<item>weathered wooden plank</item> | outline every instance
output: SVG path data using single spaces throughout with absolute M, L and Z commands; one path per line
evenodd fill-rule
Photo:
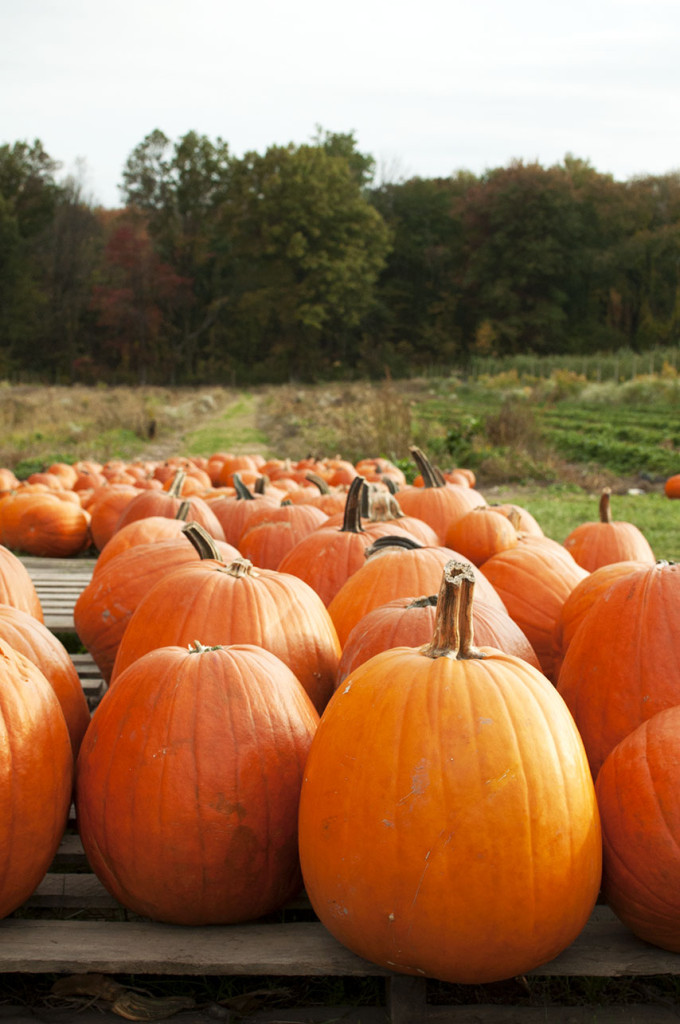
M 8 918 L 0 922 L 0 972 L 74 972 L 91 971 L 158 974 L 275 975 L 301 975 L 392 976 L 389 971 L 363 960 L 341 946 L 319 922 L 202 927 L 185 927 L 146 922 L 53 921 Z M 526 973 L 530 976 L 573 976 L 608 977 L 680 974 L 680 955 L 663 951 L 636 938 L 603 906 L 592 917 L 576 941 L 551 962 Z
M 0 922 L 0 973 L 17 972 L 34 973 L 89 972 L 205 975 L 368 976 L 386 976 L 391 973 L 356 956 L 336 941 L 320 923 L 252 924 L 233 926 L 187 927 L 141 922 L 62 921 L 6 918 Z
M 120 909 L 120 904 L 108 892 L 95 875 L 88 873 L 73 873 L 65 874 L 49 873 L 23 905 L 23 908 L 76 908 L 86 911 L 104 909 Z

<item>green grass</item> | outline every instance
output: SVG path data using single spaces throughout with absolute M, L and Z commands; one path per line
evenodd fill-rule
M 551 485 L 546 487 L 517 488 L 510 485 L 481 489 L 488 501 L 494 503 L 511 502 L 526 508 L 540 524 L 545 534 L 561 544 L 575 527 L 584 522 L 597 521 L 599 494 L 588 494 L 574 486 Z M 612 495 L 611 502 L 613 520 L 630 522 L 637 526 L 646 537 L 657 559 L 680 562 L 680 502 L 667 499 L 663 493 L 653 492 L 640 495 Z

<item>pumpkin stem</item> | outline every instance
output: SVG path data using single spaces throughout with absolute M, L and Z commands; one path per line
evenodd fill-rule
M 254 567 L 252 562 L 244 558 L 238 558 L 228 563 L 224 562 L 212 536 L 198 522 L 190 521 L 180 530 L 190 541 L 202 560 L 207 559 L 212 559 L 221 563 L 221 568 L 235 577 L 240 577 L 248 575 L 257 576 L 258 572 Z
M 612 517 L 610 503 L 611 490 L 609 487 L 605 487 L 602 491 L 599 504 L 599 517 L 601 523 L 612 523 Z
M 447 484 L 441 472 L 436 469 L 421 449 L 416 446 L 411 446 L 409 450 L 423 479 L 423 483 L 425 488 L 441 487 Z
M 389 535 L 377 538 L 366 550 L 364 555 L 368 558 L 387 548 L 399 547 L 408 550 L 421 549 L 424 545 L 414 538 L 396 535 Z
M 189 644 L 187 649 L 189 654 L 200 653 L 224 649 L 222 645 L 205 646 L 196 640 Z
M 341 532 L 354 532 L 352 533 L 364 532 L 361 523 L 361 494 L 364 487 L 365 478 L 359 475 L 352 480 L 348 490 L 345 505 L 343 521 Z
M 316 486 L 321 494 L 330 494 L 331 492 L 328 483 L 319 475 L 310 471 L 305 474 L 305 478 Z
M 177 510 L 175 517 L 177 519 L 186 521 L 190 511 L 191 507 L 191 503 L 187 499 L 183 499 L 180 504 Z
M 384 490 L 375 490 L 371 493 L 369 513 L 370 522 L 388 522 L 406 517 L 393 494 Z
M 425 656 L 433 658 L 448 656 L 461 660 L 466 659 L 480 659 L 486 656 L 473 644 L 473 633 L 472 602 L 475 580 L 474 571 L 469 563 L 452 561 L 445 565 L 438 597 L 435 625 L 432 641 L 419 649 Z
M 187 475 L 183 469 L 178 469 L 173 478 L 167 493 L 174 497 L 180 497 L 183 484 Z
M 244 483 L 239 473 L 235 472 L 232 478 L 233 485 L 236 492 L 237 499 L 256 500 L 254 495 Z

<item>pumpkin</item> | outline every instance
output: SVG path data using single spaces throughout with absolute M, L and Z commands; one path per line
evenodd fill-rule
M 680 705 L 675 705 L 653 715 L 621 740 L 608 754 L 597 777 L 596 790 L 601 816 L 603 840 L 603 896 L 617 916 L 640 938 L 664 949 L 680 953 L 680 806 L 677 795 L 680 787 Z
M 0 603 L 7 604 L 21 609 L 32 615 L 42 623 L 44 619 L 41 603 L 35 586 L 28 570 L 21 560 L 4 545 L 0 545 Z
M 292 575 L 275 570 L 259 569 L 243 558 L 223 561 L 210 537 L 194 523 L 188 523 L 183 530 L 196 545 L 201 558 L 163 576 L 144 596 L 131 616 L 119 645 L 111 677 L 112 686 L 123 669 L 155 647 L 190 643 L 199 635 L 205 644 L 253 643 L 263 646 L 287 664 L 306 689 L 318 711 L 322 710 L 333 691 L 341 651 L 337 635 L 331 619 L 319 596 L 303 581 Z
M 301 889 L 296 830 L 298 801 L 304 763 L 319 718 L 299 682 L 280 660 L 257 646 L 206 647 L 196 642 L 187 649 L 173 646 L 150 651 L 121 674 L 115 686 L 104 695 L 81 746 L 77 766 L 76 807 L 79 832 L 90 865 L 109 892 L 127 908 L 156 920 L 188 925 L 237 923 L 275 911 Z
M 593 785 L 580 736 L 562 699 L 546 678 L 528 663 L 490 648 L 475 648 L 471 624 L 471 603 L 474 575 L 469 566 L 450 563 L 444 569 L 432 642 L 420 648 L 399 647 L 370 658 L 350 674 L 328 704 L 311 745 L 301 791 L 299 825 L 300 858 L 306 890 L 316 914 L 335 938 L 360 956 L 394 971 L 466 984 L 486 983 L 518 975 L 552 959 L 580 934 L 597 898 L 601 869 L 601 833 Z
M 445 544 L 446 532 L 451 522 L 465 514 L 472 508 L 487 504 L 485 498 L 474 487 L 448 483 L 430 462 L 422 450 L 414 446 L 410 450 L 423 476 L 424 486 L 420 487 L 413 485 L 402 488 L 396 493 L 397 500 L 403 512 L 408 515 L 414 516 L 427 522 L 436 532 L 440 543 Z
M 181 496 L 182 485 L 185 475 L 183 469 L 178 469 L 168 490 L 150 490 L 142 491 L 128 503 L 121 513 L 116 526 L 116 531 L 128 523 L 148 516 L 163 515 L 169 518 L 175 518 L 184 500 L 189 502 L 189 511 L 186 517 L 200 523 L 216 540 L 225 540 L 224 532 L 213 510 L 204 499 L 197 495 Z
M 118 521 L 123 510 L 131 500 L 140 493 L 137 487 L 129 484 L 108 484 L 94 491 L 88 506 L 91 518 L 90 529 L 93 542 L 97 551 L 101 552 L 108 541 L 116 532 Z
M 277 569 L 283 558 L 301 541 L 326 523 L 328 516 L 319 508 L 313 505 L 297 504 L 286 501 L 275 507 L 262 506 L 259 516 L 253 517 L 239 539 L 237 546 L 242 556 L 257 566 L 272 569 Z
M 56 695 L 38 667 L 4 640 L 0 641 L 0 794 L 0 919 L 15 910 L 31 895 L 46 873 L 62 839 L 70 807 L 73 783 L 73 752 L 65 719 Z
M 426 547 L 411 539 L 397 536 L 386 536 L 375 541 L 367 550 L 364 564 L 346 580 L 327 607 L 341 643 L 344 647 L 352 629 L 369 611 L 400 596 L 408 597 L 435 592 L 440 584 L 443 568 L 457 553 L 443 546 Z M 475 568 L 474 572 L 480 597 L 503 610 L 503 603 L 491 584 Z
M 445 544 L 458 551 L 478 567 L 499 551 L 514 547 L 518 544 L 518 531 L 511 519 L 500 513 L 492 506 L 478 506 L 450 523 L 445 533 Z
M 570 643 L 578 627 L 595 600 L 610 587 L 612 583 L 634 570 L 641 568 L 644 563 L 633 561 L 621 561 L 602 566 L 594 570 L 577 584 L 568 596 L 557 615 L 553 636 L 557 677 L 559 679 L 559 668 Z
M 0 638 L 38 667 L 53 690 L 60 704 L 68 729 L 74 756 L 77 754 L 82 739 L 90 720 L 90 710 L 76 668 L 70 655 L 59 639 L 41 622 L 24 610 L 0 603 Z
M 599 521 L 582 523 L 569 533 L 564 542 L 564 546 L 581 566 L 589 571 L 604 565 L 622 561 L 637 561 L 653 564 L 655 559 L 651 546 L 639 528 L 632 523 L 612 520 L 609 488 L 603 488 L 599 505 Z
M 2 503 L 2 535 L 7 546 L 31 555 L 43 557 L 72 557 L 86 548 L 90 542 L 89 524 L 90 520 L 89 513 L 78 504 L 59 500 L 56 496 L 48 493 L 27 493 L 18 491 L 6 496 Z
M 233 475 L 235 493 L 230 495 L 221 495 L 210 500 L 209 507 L 219 522 L 225 539 L 229 543 L 237 547 L 240 537 L 248 525 L 251 517 L 256 517 L 262 507 L 275 508 L 281 504 L 281 498 L 271 494 L 259 494 L 252 491 L 243 483 L 240 473 L 236 472 Z
M 616 581 L 594 601 L 575 633 L 564 656 L 557 685 L 572 713 L 581 732 L 594 778 L 612 748 L 644 721 L 665 708 L 680 703 L 680 663 L 677 657 L 678 638 L 680 634 L 680 565 L 660 562 L 632 570 Z
M 673 499 L 680 498 L 680 474 L 674 474 L 667 478 L 664 484 L 664 492 L 667 497 Z
M 346 495 L 344 512 L 339 522 L 334 516 L 297 544 L 284 556 L 278 567 L 280 571 L 292 574 L 305 581 L 321 598 L 324 604 L 328 606 L 346 580 L 365 563 L 367 551 L 378 537 L 397 534 L 408 538 L 408 533 L 393 524 L 381 523 L 363 525 L 361 515 L 361 499 L 365 489 L 364 478 L 356 474 Z
M 159 579 L 183 565 L 199 560 L 199 554 L 182 533 L 173 537 L 133 545 L 108 560 L 92 574 L 91 580 L 81 592 L 74 605 L 74 624 L 79 638 L 91 655 L 106 682 L 110 682 L 119 645 L 129 622 L 140 601 Z M 238 557 L 237 550 L 221 541 L 214 541 L 220 557 L 229 558 Z
M 553 637 L 558 616 L 565 601 L 575 586 L 588 575 L 587 571 L 578 565 L 568 552 L 550 538 L 522 536 L 516 546 L 499 552 L 486 561 L 480 571 L 493 586 L 510 615 L 527 637 L 539 659 L 543 673 L 556 683 L 559 660 L 555 650 Z
M 418 646 L 427 642 L 431 637 L 436 621 L 437 594 L 414 598 L 399 598 L 377 607 L 365 614 L 351 631 L 344 645 L 338 671 L 338 686 L 359 665 L 374 655 L 397 646 Z M 477 642 L 485 646 L 491 646 L 525 660 L 539 670 L 538 659 L 525 635 L 504 610 L 483 600 L 475 600 L 473 607 L 473 626 Z

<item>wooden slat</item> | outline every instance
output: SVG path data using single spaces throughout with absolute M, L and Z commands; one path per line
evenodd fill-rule
M 125 922 L 34 920 L 10 917 L 0 922 L 0 972 L 25 972 L 29 973 L 94 971 L 156 974 L 389 976 L 391 972 L 368 962 L 346 950 L 317 922 L 199 927 L 185 927 L 133 921 Z M 638 976 L 680 973 L 680 955 L 664 951 L 635 938 L 607 907 L 597 907 L 581 934 L 569 948 L 547 964 L 525 973 L 534 976 L 577 976 L 600 977 Z
M 79 596 L 90 581 L 96 559 L 72 559 L 40 558 L 33 556 L 20 556 L 34 583 L 42 608 L 45 625 L 54 632 L 69 633 L 75 632 L 73 617 L 73 608 Z

